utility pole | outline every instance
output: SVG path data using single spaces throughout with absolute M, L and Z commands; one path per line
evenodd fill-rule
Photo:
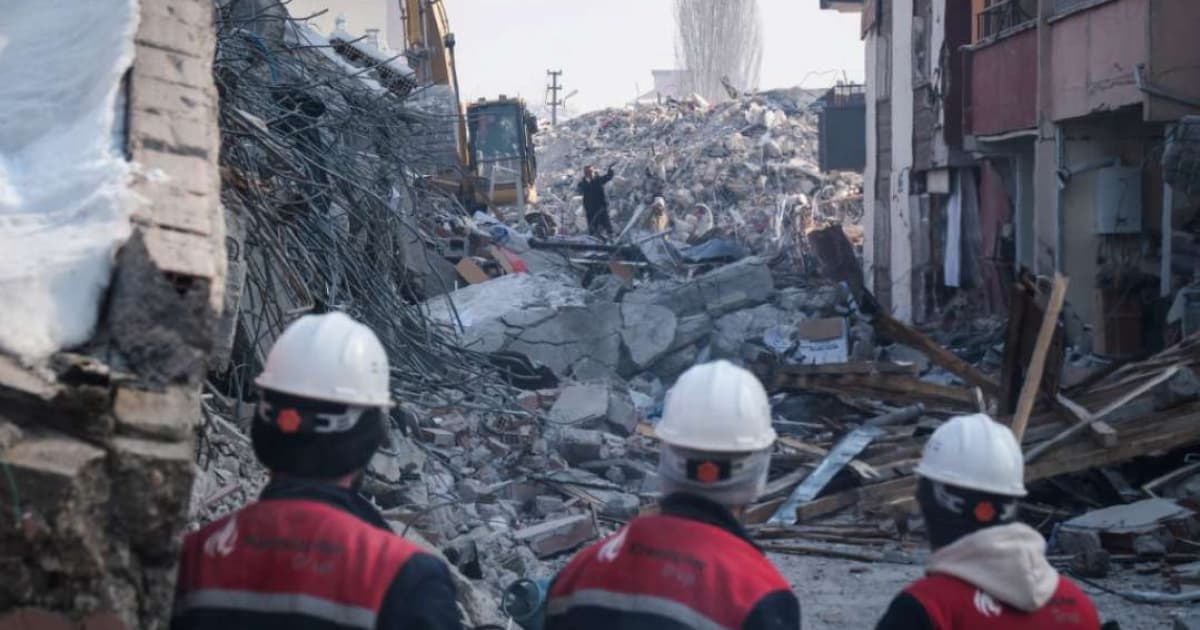
M 562 70 L 547 70 L 547 74 L 550 82 L 546 89 L 547 93 L 546 99 L 548 104 L 551 108 L 551 117 L 552 126 L 556 126 L 557 122 L 557 111 L 559 107 L 563 105 L 563 101 L 559 99 L 558 93 L 563 89 L 559 82 L 559 78 L 562 74 Z

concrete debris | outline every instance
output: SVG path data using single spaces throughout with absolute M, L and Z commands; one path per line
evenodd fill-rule
M 616 177 L 610 185 L 610 204 L 615 226 L 625 224 L 639 207 L 649 206 L 656 196 L 665 198 L 674 238 L 685 243 L 715 232 L 734 239 L 756 252 L 774 254 L 803 242 L 802 228 L 811 220 L 856 220 L 861 214 L 861 178 L 854 174 L 822 175 L 817 167 L 817 117 L 805 109 L 817 96 L 801 90 L 765 92 L 711 106 L 696 97 L 657 105 L 639 105 L 623 110 L 606 110 L 579 116 L 539 135 L 539 188 L 543 195 L 542 207 L 570 232 L 583 232 L 582 209 L 574 188 L 584 166 L 615 164 Z M 708 212 L 707 223 L 700 215 Z
M 741 261 L 720 267 L 683 283 L 649 284 L 636 289 L 625 296 L 624 303 L 636 303 L 655 304 L 667 307 L 679 317 L 701 314 L 717 317 L 766 302 L 774 293 L 774 280 L 770 270 L 762 258 L 751 257 Z
M 1088 541 L 1082 545 L 1087 548 L 1073 550 L 1079 552 L 1093 551 L 1097 543 L 1105 550 L 1111 553 L 1130 553 L 1146 556 L 1164 556 L 1175 548 L 1178 539 L 1189 540 L 1200 532 L 1200 520 L 1195 512 L 1169 500 L 1154 498 L 1123 505 L 1118 505 L 1089 512 L 1063 523 L 1059 529 L 1060 540 L 1066 539 L 1066 546 L 1078 546 L 1081 539 Z
M 603 432 L 594 430 L 570 428 L 564 428 L 559 431 L 557 442 L 558 451 L 569 464 L 575 465 L 588 462 L 605 459 L 607 454 L 606 443 Z
M 589 514 L 578 514 L 557 519 L 519 530 L 513 534 L 514 539 L 527 543 L 538 558 L 544 558 L 572 550 L 599 537 L 595 520 Z
M 569 425 L 580 428 L 596 428 L 607 418 L 609 405 L 609 387 L 604 383 L 573 384 L 563 389 L 549 413 L 550 420 L 558 424 Z

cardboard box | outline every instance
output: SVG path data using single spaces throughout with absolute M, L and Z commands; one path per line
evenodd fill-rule
M 845 318 L 820 318 L 800 321 L 797 327 L 798 346 L 795 354 L 803 364 L 846 363 L 849 359 L 848 325 Z

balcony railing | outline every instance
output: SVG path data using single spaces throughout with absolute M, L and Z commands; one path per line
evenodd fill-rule
M 1000 0 L 987 7 L 977 14 L 977 31 L 980 39 L 989 38 L 1034 20 L 1034 16 L 1025 10 L 1018 0 Z

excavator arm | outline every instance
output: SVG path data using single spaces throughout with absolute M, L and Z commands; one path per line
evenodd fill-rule
M 457 117 L 456 127 L 459 164 L 465 167 L 467 163 L 467 137 L 466 118 L 462 109 L 454 57 L 455 36 L 450 32 L 443 0 L 391 0 L 403 3 L 401 15 L 404 24 L 407 48 L 406 52 L 419 83 L 424 84 L 444 85 L 452 89 Z
M 538 126 L 520 99 L 508 99 L 503 95 L 497 100 L 472 103 L 464 111 L 458 81 L 454 55 L 455 39 L 450 30 L 443 0 L 390 0 L 401 3 L 408 56 L 419 83 L 449 86 L 455 100 L 458 161 L 462 173 L 454 177 L 467 207 L 536 203 L 536 165 L 532 138 Z M 449 184 L 451 179 L 439 176 Z

